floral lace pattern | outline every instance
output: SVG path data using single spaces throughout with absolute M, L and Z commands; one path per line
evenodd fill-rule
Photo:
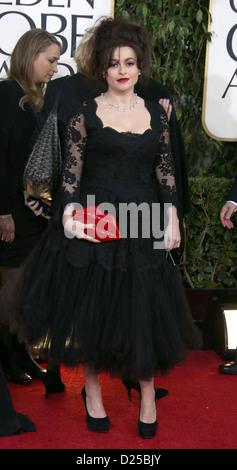
M 92 135 L 90 139 L 90 149 L 87 153 L 87 167 L 89 176 L 93 182 L 103 180 L 112 181 L 116 175 L 116 180 L 123 186 L 124 180 L 138 183 L 149 183 L 153 166 L 159 184 L 161 201 L 176 204 L 176 192 L 173 161 L 169 139 L 169 128 L 166 114 L 161 109 L 157 117 L 157 106 L 154 102 L 150 104 L 151 120 L 152 128 L 142 134 L 119 132 L 109 127 L 103 127 L 103 123 L 96 118 L 95 103 L 92 99 L 84 108 L 85 115 L 81 112 L 74 114 L 67 125 L 65 159 L 62 184 L 63 194 L 63 205 L 73 202 L 80 202 L 80 186 L 87 141 L 87 134 L 92 127 Z M 85 118 L 88 123 L 85 127 Z M 95 141 L 93 145 L 93 134 Z M 156 123 L 160 117 L 160 122 Z
M 161 191 L 163 202 L 170 202 L 174 203 L 174 197 L 176 193 L 175 179 L 174 172 L 174 166 L 171 151 L 169 133 L 168 122 L 166 116 L 163 114 L 160 116 L 164 131 L 161 133 L 159 141 L 159 147 L 155 162 L 155 167 L 157 178 L 161 187 Z
M 69 203 L 78 201 L 80 192 L 80 184 L 86 145 L 87 139 L 87 133 L 84 124 L 84 117 L 82 113 L 78 113 L 73 115 L 67 126 L 65 156 L 65 161 L 63 171 L 63 178 L 62 185 L 64 208 Z

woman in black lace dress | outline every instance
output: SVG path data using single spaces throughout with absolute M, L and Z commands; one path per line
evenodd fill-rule
M 85 101 L 69 120 L 64 141 L 64 163 L 61 186 L 54 201 L 54 213 L 46 233 L 35 254 L 22 299 L 23 333 L 31 343 L 37 343 L 49 348 L 56 360 L 70 366 L 83 364 L 86 382 L 82 392 L 87 414 L 87 425 L 90 430 L 104 432 L 109 431 L 110 421 L 103 406 L 98 376 L 98 371 L 105 371 L 116 377 L 126 376 L 140 381 L 141 395 L 138 425 L 140 437 L 154 437 L 157 427 L 155 393 L 153 377 L 164 374 L 180 361 L 185 359 L 188 347 L 199 345 L 199 335 L 194 326 L 188 310 L 176 268 L 170 261 L 168 252 L 180 245 L 180 236 L 173 162 L 169 142 L 169 128 L 166 114 L 161 106 L 153 102 L 145 101 L 134 94 L 134 87 L 140 77 L 145 76 L 150 64 L 150 48 L 146 33 L 141 27 L 120 19 L 105 19 L 92 38 L 94 51 L 89 58 L 90 78 L 106 80 L 108 85 L 107 93 Z M 74 220 L 73 211 L 77 206 L 86 207 L 92 203 L 97 206 L 106 203 L 114 210 L 122 236 L 119 240 L 103 242 L 87 234 L 88 226 Z M 164 244 L 160 242 L 158 211 L 161 206 L 168 219 L 164 233 Z M 150 222 L 156 222 L 156 233 L 149 229 Z M 130 207 L 124 219 L 124 207 Z

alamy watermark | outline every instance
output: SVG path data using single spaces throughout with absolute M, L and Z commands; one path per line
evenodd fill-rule
M 118 210 L 119 230 L 122 238 L 138 238 L 140 230 L 142 238 L 148 239 L 152 236 L 155 240 L 153 243 L 153 249 L 165 249 L 164 236 L 165 229 L 172 216 L 171 210 L 168 219 L 168 211 L 172 204 L 168 203 L 161 204 L 157 202 L 150 205 L 144 201 L 138 205 L 134 202 L 128 203 L 119 203 Z M 90 229 L 90 236 L 95 237 L 97 231 L 101 232 L 99 237 L 103 239 L 102 231 L 105 238 L 110 234 L 113 239 L 116 233 L 116 227 L 114 223 L 116 219 L 116 209 L 112 203 L 106 202 L 99 204 L 96 208 L 94 195 L 88 195 L 86 207 L 95 207 L 95 215 L 100 213 L 111 214 L 111 218 L 101 218 L 97 224 Z M 73 212 L 83 210 L 83 206 L 78 203 L 71 203 L 65 207 L 64 214 L 69 216 L 64 226 L 64 233 L 67 238 L 73 238 L 76 236 L 78 227 L 81 227 L 81 223 L 91 223 L 85 220 L 77 221 L 71 212 L 73 207 Z

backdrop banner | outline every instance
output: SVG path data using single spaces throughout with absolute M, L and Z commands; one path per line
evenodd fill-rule
M 202 121 L 204 129 L 208 135 L 217 140 L 226 141 L 237 141 L 237 0 L 211 0 L 209 6 L 211 17 L 209 24 L 209 29 L 212 33 L 212 41 L 207 43 L 204 90 L 203 100 Z
M 42 28 L 52 33 L 62 42 L 63 50 L 59 64 L 57 77 L 75 73 L 76 69 L 73 57 L 74 52 L 82 37 L 86 29 L 92 26 L 99 17 L 106 16 L 114 16 L 114 0 L 4 0 L 0 0 L 0 78 L 6 77 L 9 66 L 10 56 L 15 45 L 19 38 L 28 30 L 34 28 Z

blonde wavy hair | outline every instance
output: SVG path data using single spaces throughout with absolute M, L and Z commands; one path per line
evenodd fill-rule
M 33 83 L 33 65 L 34 61 L 40 53 L 45 51 L 46 48 L 52 44 L 57 44 L 61 52 L 61 45 L 54 35 L 42 29 L 36 28 L 28 31 L 20 37 L 11 55 L 10 68 L 8 74 L 8 79 L 12 78 L 16 80 L 25 92 L 25 94 L 21 99 L 19 103 L 20 107 L 24 109 L 25 103 L 31 101 L 33 104 L 37 112 L 39 112 L 43 106 L 45 85 L 44 83 Z
M 88 57 L 91 55 L 93 47 L 93 35 L 97 28 L 98 27 L 94 26 L 86 30 L 76 50 L 74 55 L 74 59 L 76 63 L 77 68 L 77 72 L 79 72 L 84 75 L 89 76 L 89 62 Z

